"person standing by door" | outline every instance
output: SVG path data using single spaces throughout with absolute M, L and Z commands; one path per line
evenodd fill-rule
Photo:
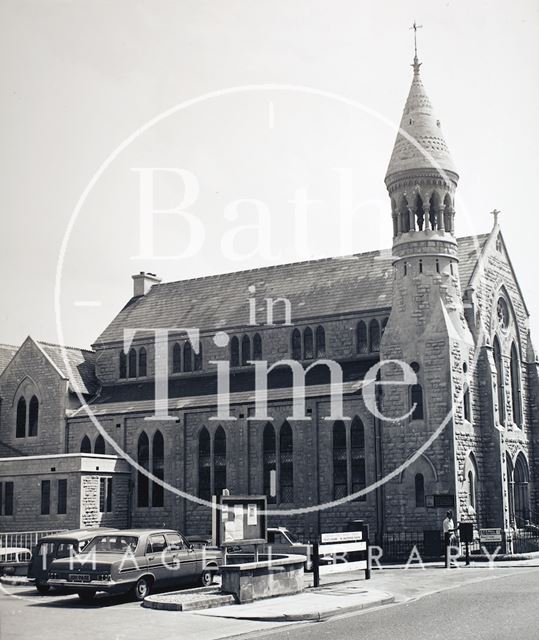
M 445 564 L 446 568 L 450 568 L 450 548 L 452 541 L 454 538 L 455 528 L 452 511 L 447 511 L 445 519 L 443 520 L 442 527 L 444 539 L 445 557 Z

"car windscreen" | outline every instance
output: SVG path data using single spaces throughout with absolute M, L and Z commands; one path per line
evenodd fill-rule
M 83 554 L 92 553 L 133 553 L 137 547 L 138 537 L 134 536 L 126 536 L 118 534 L 108 535 L 98 536 L 91 541 L 91 543 L 86 546 L 82 552 Z
M 286 532 L 283 532 L 286 538 L 287 537 L 290 541 L 292 544 L 300 543 L 300 540 L 293 534 L 288 530 L 284 531 Z

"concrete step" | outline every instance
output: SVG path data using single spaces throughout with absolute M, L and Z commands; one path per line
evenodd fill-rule
M 159 594 L 150 595 L 144 599 L 143 606 L 147 608 L 178 611 L 186 611 L 201 610 L 235 604 L 235 598 L 230 594 L 223 594 L 218 586 L 213 587 L 204 587 L 195 589 L 183 590 Z

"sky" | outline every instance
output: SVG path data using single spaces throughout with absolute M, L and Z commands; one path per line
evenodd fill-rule
M 0 5 L 0 93 L 2 223 L 0 343 L 19 344 L 27 337 L 88 348 L 132 295 L 132 275 L 144 269 L 170 281 L 274 264 L 386 248 L 391 244 L 390 206 L 383 180 L 412 75 L 413 33 L 409 27 L 417 19 L 422 76 L 460 175 L 456 218 L 457 236 L 489 232 L 494 208 L 501 210 L 500 225 L 532 318 L 532 335 L 539 336 L 539 301 L 533 264 L 537 254 L 535 187 L 539 170 L 537 114 L 539 110 L 539 4 L 528 0 L 482 2 L 315 0 L 182 0 L 153 2 L 149 0 L 4 0 Z M 148 202 L 151 177 L 153 209 L 173 209 L 182 204 L 189 215 L 163 214 L 141 218 L 142 202 Z M 348 228 L 343 221 L 343 193 L 350 193 L 355 214 Z

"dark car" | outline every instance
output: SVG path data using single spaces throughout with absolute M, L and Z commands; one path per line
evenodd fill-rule
M 82 529 L 62 532 L 45 536 L 39 539 L 33 551 L 32 558 L 28 567 L 28 577 L 34 584 L 36 588 L 41 594 L 45 594 L 51 589 L 47 582 L 49 569 L 52 562 L 57 559 L 64 558 L 79 554 L 90 541 L 97 535 L 114 530 L 109 528 L 95 528 L 93 529 Z
M 134 529 L 111 532 L 95 537 L 79 556 L 54 561 L 50 567 L 48 585 L 58 587 L 70 593 L 77 593 L 82 600 L 91 600 L 98 591 L 113 594 L 132 592 L 135 598 L 141 601 L 155 588 L 179 585 L 186 582 L 196 582 L 204 587 L 210 585 L 222 562 L 222 553 L 217 549 L 196 549 L 178 531 L 161 529 L 141 530 Z

